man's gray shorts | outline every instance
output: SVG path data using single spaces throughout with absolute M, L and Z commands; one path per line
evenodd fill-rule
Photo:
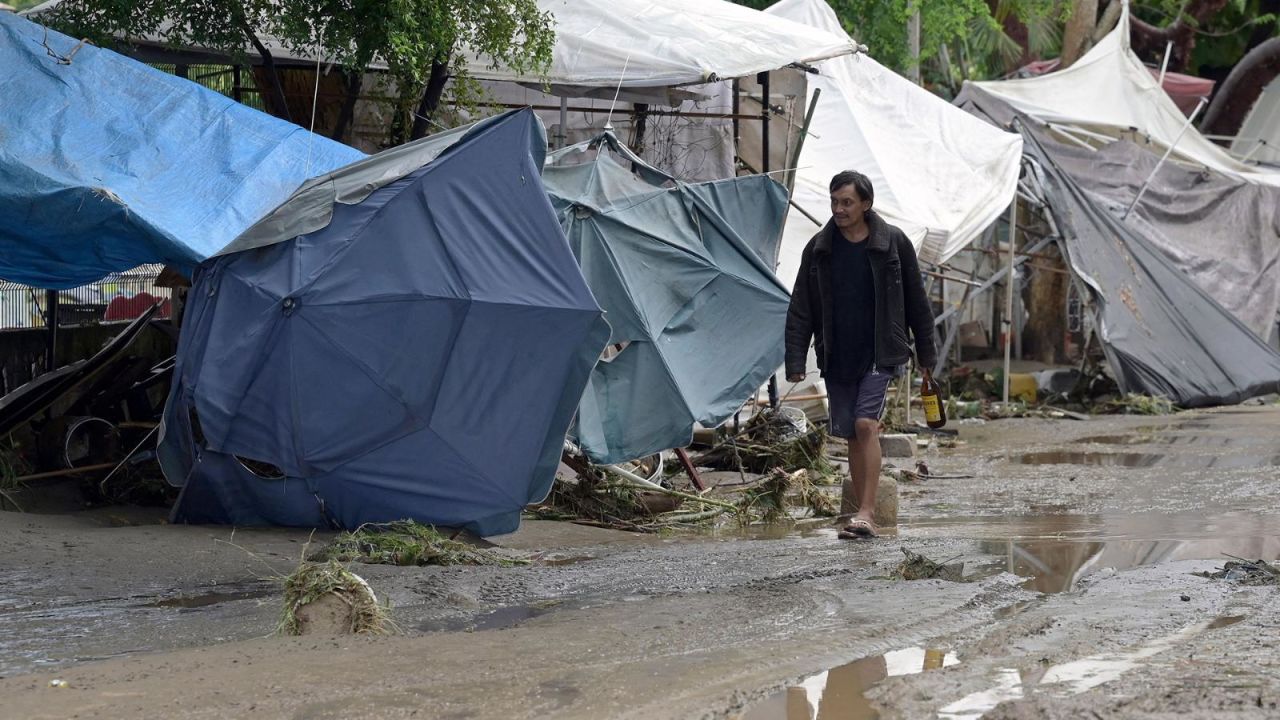
M 846 439 L 854 437 L 855 419 L 866 419 L 879 420 L 885 408 L 888 385 L 898 374 L 892 369 L 873 368 L 857 382 L 849 383 L 826 381 L 829 411 L 829 431 L 831 436 Z

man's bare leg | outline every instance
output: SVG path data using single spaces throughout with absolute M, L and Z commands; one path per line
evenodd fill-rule
M 860 418 L 855 420 L 855 434 L 849 440 L 849 453 L 850 481 L 843 486 L 842 501 L 842 516 L 856 513 L 855 518 L 871 523 L 874 528 L 873 518 L 881 464 L 881 451 L 879 439 L 879 420 Z

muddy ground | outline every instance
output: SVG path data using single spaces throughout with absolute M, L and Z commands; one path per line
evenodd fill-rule
M 898 534 L 872 542 L 839 541 L 827 525 L 685 537 L 644 536 L 555 522 L 527 522 L 521 532 L 492 540 L 540 558 L 530 567 L 355 568 L 391 606 L 399 634 L 375 638 L 287 638 L 271 635 L 282 606 L 278 579 L 299 560 L 310 533 L 163 525 L 161 513 L 120 507 L 62 514 L 0 513 L 0 717 L 567 718 L 741 718 L 748 720 L 884 718 L 1280 718 L 1280 605 L 1275 587 L 1247 587 L 1191 574 L 1220 567 L 1227 554 L 1272 560 L 1280 556 L 1280 406 L 1183 413 L 1162 418 L 1114 417 L 1089 420 L 1009 420 L 960 426 L 962 446 L 922 451 L 934 473 L 974 477 L 902 484 Z M 939 560 L 962 560 L 973 582 L 888 580 L 905 547 Z

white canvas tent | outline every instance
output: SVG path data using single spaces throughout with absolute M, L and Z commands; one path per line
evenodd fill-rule
M 626 88 L 686 85 L 751 75 L 797 63 L 810 63 L 855 52 L 855 47 L 846 36 L 774 17 L 724 0 L 537 0 L 541 11 L 553 13 L 556 36 L 552 64 L 545 78 L 520 74 L 507 68 L 495 68 L 478 59 L 468 69 L 475 78 L 519 82 L 546 81 L 554 86 L 591 88 L 620 86 Z
M 822 222 L 830 216 L 828 180 L 840 170 L 854 169 L 869 175 L 876 189 L 875 208 L 887 220 L 903 229 L 925 261 L 940 265 L 966 246 L 1009 207 L 1017 187 L 1022 137 L 998 129 L 953 106 L 865 55 L 834 58 L 818 64 L 818 75 L 806 74 L 809 97 L 821 90 L 810 129 L 798 160 L 793 201 Z M 824 0 L 783 0 L 766 10 L 768 14 L 843 35 L 840 21 Z M 780 254 L 779 275 L 787 284 L 794 280 L 802 249 L 819 227 L 801 212 L 793 211 L 788 219 Z
M 1192 128 L 1185 128 L 1187 119 L 1131 49 L 1129 39 L 1129 11 L 1126 1 L 1118 26 L 1085 55 L 1068 68 L 1037 77 L 1004 81 L 972 82 L 974 86 L 1006 102 L 1016 109 L 1079 141 L 1089 142 L 1096 136 L 1115 138 L 1135 130 L 1161 151 L 1173 147 L 1175 158 L 1240 177 L 1250 182 L 1280 186 L 1280 174 L 1240 162 Z

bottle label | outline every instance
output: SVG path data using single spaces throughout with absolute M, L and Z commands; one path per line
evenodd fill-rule
M 922 401 L 925 417 L 927 422 L 937 422 L 941 420 L 940 399 L 938 395 L 922 395 Z

